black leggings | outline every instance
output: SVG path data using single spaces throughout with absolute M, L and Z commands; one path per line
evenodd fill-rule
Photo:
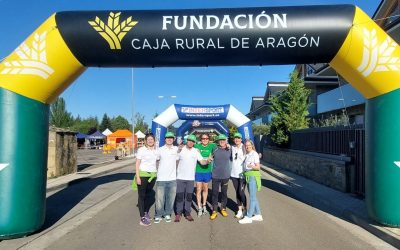
M 150 195 L 154 195 L 153 188 L 155 184 L 156 180 L 156 178 L 155 178 L 150 182 L 148 182 L 148 181 L 150 177 L 140 177 L 141 181 L 141 185 L 138 185 L 138 204 L 140 215 L 140 217 L 144 217 L 145 212 L 147 212 L 148 214 L 152 201 L 154 198 Z
M 247 205 L 247 202 L 245 192 L 246 182 L 245 184 L 245 179 L 241 178 L 239 178 L 231 177 L 232 182 L 235 189 L 237 204 L 239 206 L 243 206 L 245 209 Z

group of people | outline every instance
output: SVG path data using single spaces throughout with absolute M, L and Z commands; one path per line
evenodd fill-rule
M 197 139 L 195 135 L 188 135 L 185 145 L 173 146 L 175 135 L 169 131 L 165 135 L 165 145 L 157 149 L 155 145 L 155 137 L 151 134 L 145 135 L 145 146 L 139 148 L 136 157 L 136 174 L 132 186 L 138 190 L 138 204 L 140 216 L 140 225 L 145 226 L 151 225 L 151 219 L 149 212 L 152 201 L 153 189 L 155 185 L 155 208 L 154 223 L 160 223 L 163 219 L 167 222 L 171 222 L 175 204 L 176 211 L 174 221 L 179 223 L 183 216 L 187 221 L 195 221 L 191 214 L 192 198 L 195 185 L 198 210 L 198 217 L 208 214 L 207 205 L 209 181 L 212 181 L 212 210 L 209 218 L 214 221 L 218 215 L 218 197 L 221 189 L 221 203 L 219 211 L 223 217 L 228 217 L 227 207 L 227 194 L 229 178 L 231 179 L 236 192 L 237 210 L 235 216 L 240 224 L 245 224 L 263 220 L 256 194 L 261 187 L 260 160 L 259 154 L 255 150 L 254 144 L 250 139 L 242 143 L 242 136 L 239 132 L 234 134 L 234 146 L 229 146 L 226 135 L 220 134 L 216 139 L 216 143 L 210 143 L 209 135 L 205 133 L 200 136 L 201 143 L 196 144 Z M 249 199 L 248 205 L 245 192 L 246 185 L 248 185 Z

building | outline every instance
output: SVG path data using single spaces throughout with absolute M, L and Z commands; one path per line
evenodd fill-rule
M 350 125 L 359 125 L 365 123 L 365 98 L 355 89 L 332 69 L 328 63 L 318 63 L 316 64 L 299 64 L 294 67 L 300 73 L 300 77 L 304 80 L 305 86 L 311 90 L 311 94 L 309 100 L 310 105 L 309 110 L 310 118 L 319 121 L 326 119 L 332 116 L 340 116 L 345 115 Z M 386 0 L 382 0 L 372 18 L 379 25 L 398 43 L 400 42 L 400 1 Z M 252 97 L 250 112 L 246 115 L 257 124 L 264 123 L 269 123 L 271 119 L 270 106 L 268 98 L 279 90 L 275 90 L 277 87 L 274 82 L 268 82 L 263 100 L 259 97 Z

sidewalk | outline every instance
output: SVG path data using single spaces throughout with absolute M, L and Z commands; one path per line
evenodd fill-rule
M 325 207 L 337 216 L 341 217 L 361 227 L 390 244 L 400 249 L 400 228 L 392 228 L 383 226 L 375 222 L 368 217 L 365 201 L 353 196 L 348 193 L 343 193 L 315 182 L 304 177 L 302 177 L 278 167 L 262 162 L 262 170 L 267 173 L 280 180 L 288 185 L 288 191 L 301 201 L 307 204 L 317 207 Z
M 68 186 L 72 183 L 75 183 L 89 178 L 93 178 L 101 175 L 109 173 L 127 166 L 134 163 L 132 163 L 133 156 L 129 156 L 119 160 L 113 160 L 109 162 L 103 162 L 97 166 L 74 173 L 47 180 L 47 192 L 56 190 L 64 188 Z

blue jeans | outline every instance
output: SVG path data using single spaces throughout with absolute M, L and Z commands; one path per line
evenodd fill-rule
M 171 215 L 173 211 L 173 207 L 176 193 L 176 189 L 177 185 L 175 180 L 171 181 L 157 181 L 156 184 L 156 196 L 155 213 L 155 217 L 163 217 L 161 216 Z
M 250 202 L 249 203 L 249 208 L 247 212 L 247 216 L 251 218 L 254 215 L 260 215 L 261 213 L 261 212 L 258 200 L 256 196 L 257 192 L 257 187 L 256 180 L 254 176 L 250 176 L 249 179 L 248 187 L 249 193 Z

